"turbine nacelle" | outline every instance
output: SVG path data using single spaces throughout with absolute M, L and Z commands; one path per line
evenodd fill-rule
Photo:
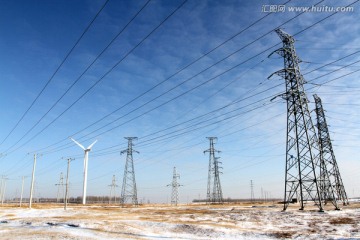
M 85 151 L 91 151 L 91 149 L 98 140 L 96 140 L 86 148 L 78 142 L 72 138 L 70 138 L 72 141 Z

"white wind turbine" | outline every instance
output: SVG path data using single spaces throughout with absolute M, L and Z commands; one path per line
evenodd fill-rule
M 83 149 L 85 153 L 84 156 L 84 172 L 83 189 L 83 195 L 82 204 L 85 205 L 86 203 L 86 198 L 87 182 L 87 178 L 88 160 L 88 154 L 91 149 L 93 146 L 97 141 L 96 139 L 88 148 L 86 148 L 82 145 L 72 138 L 70 138 L 73 142 L 77 144 L 79 147 Z

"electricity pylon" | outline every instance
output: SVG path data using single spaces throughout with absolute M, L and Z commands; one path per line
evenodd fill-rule
M 59 183 L 54 185 L 57 186 L 58 186 L 57 197 L 57 203 L 60 202 L 60 196 L 64 197 L 64 184 L 63 179 L 64 181 L 63 174 L 61 171 L 60 176 Z
M 322 164 L 320 177 L 322 178 L 326 177 L 326 171 L 329 178 L 330 185 L 321 185 L 322 195 L 326 203 L 328 200 L 332 201 L 336 200 L 336 199 L 331 199 L 331 190 L 334 189 L 335 190 L 337 200 L 338 200 L 342 201 L 343 205 L 349 204 L 347 196 L 342 180 L 337 163 L 333 149 L 327 124 L 325 115 L 322 104 L 321 98 L 315 94 L 314 96 L 316 106 L 315 110 L 317 118 L 317 124 L 319 143 L 321 164 Z
M 176 173 L 176 167 L 174 167 L 173 170 L 173 178 L 172 183 L 167 185 L 172 187 L 171 204 L 177 206 L 179 198 L 178 193 L 178 188 L 183 185 L 180 185 L 177 181 L 177 179 L 180 179 L 180 175 Z
M 127 153 L 126 162 L 124 170 L 123 182 L 121 194 L 121 198 L 120 200 L 122 205 L 124 205 L 129 198 L 131 199 L 133 205 L 138 206 L 137 191 L 135 177 L 135 173 L 133 161 L 133 157 L 132 153 L 135 152 L 139 153 L 140 152 L 134 150 L 133 147 L 134 146 L 133 141 L 137 139 L 137 137 L 126 137 L 124 138 L 128 140 L 128 148 L 125 150 L 121 151 L 121 154 L 126 153 Z
M 278 75 L 285 79 L 286 91 L 282 96 L 287 102 L 287 126 L 285 184 L 284 205 L 283 210 L 286 210 L 288 206 L 293 200 L 294 196 L 298 195 L 300 203 L 300 210 L 303 210 L 306 202 L 313 201 L 320 211 L 323 211 L 323 205 L 316 171 L 319 169 L 319 153 L 315 129 L 313 125 L 308 107 L 308 100 L 303 85 L 305 81 L 300 71 L 299 64 L 300 60 L 296 54 L 294 45 L 295 39 L 290 35 L 279 29 L 274 30 L 282 41 L 283 47 L 270 54 L 276 53 L 284 58 L 284 69 L 278 71 L 270 75 L 269 78 L 274 75 Z
M 118 186 L 116 183 L 116 179 L 115 175 L 113 175 L 112 180 L 111 186 L 110 184 L 109 187 L 110 185 L 110 190 L 109 203 L 110 205 L 112 198 L 113 195 L 114 197 L 114 203 L 116 203 L 116 189 Z
M 219 153 L 220 151 L 215 150 L 214 145 L 214 140 L 218 139 L 216 137 L 206 137 L 209 139 L 210 143 L 210 147 L 208 150 L 204 151 L 204 153 L 209 152 L 209 163 L 208 176 L 207 197 L 207 203 L 223 203 L 223 199 L 221 185 L 219 176 L 221 172 L 219 170 L 220 166 L 219 168 L 220 161 L 218 161 L 219 157 L 215 157 L 215 152 Z M 212 192 L 211 190 L 212 187 Z
M 254 195 L 254 187 L 253 180 L 250 180 L 251 195 L 250 201 L 253 202 L 254 202 L 255 198 Z

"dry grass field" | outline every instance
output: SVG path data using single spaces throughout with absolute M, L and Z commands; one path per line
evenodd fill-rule
M 5 205 L 0 208 L 0 239 L 360 239 L 360 203 L 353 203 L 348 206 L 344 206 L 341 211 L 335 211 L 332 206 L 327 206 L 325 212 L 321 213 L 311 206 L 307 206 L 306 211 L 299 211 L 296 205 L 290 206 L 286 212 L 282 212 L 282 206 L 275 204 L 250 204 L 242 203 L 227 205 L 205 205 L 195 204 L 172 207 L 168 205 L 145 205 L 137 207 L 122 207 L 111 205 L 91 205 L 87 206 L 71 205 L 65 211 L 61 205 L 37 204 L 32 209 Z

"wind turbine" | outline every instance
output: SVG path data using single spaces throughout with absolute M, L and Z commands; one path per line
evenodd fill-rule
M 86 203 L 86 199 L 87 181 L 87 177 L 88 159 L 88 154 L 93 146 L 97 141 L 96 139 L 88 148 L 86 148 L 82 145 L 72 138 L 70 138 L 71 140 L 81 148 L 84 150 L 84 172 L 83 189 L 83 195 L 82 204 L 85 205 Z

